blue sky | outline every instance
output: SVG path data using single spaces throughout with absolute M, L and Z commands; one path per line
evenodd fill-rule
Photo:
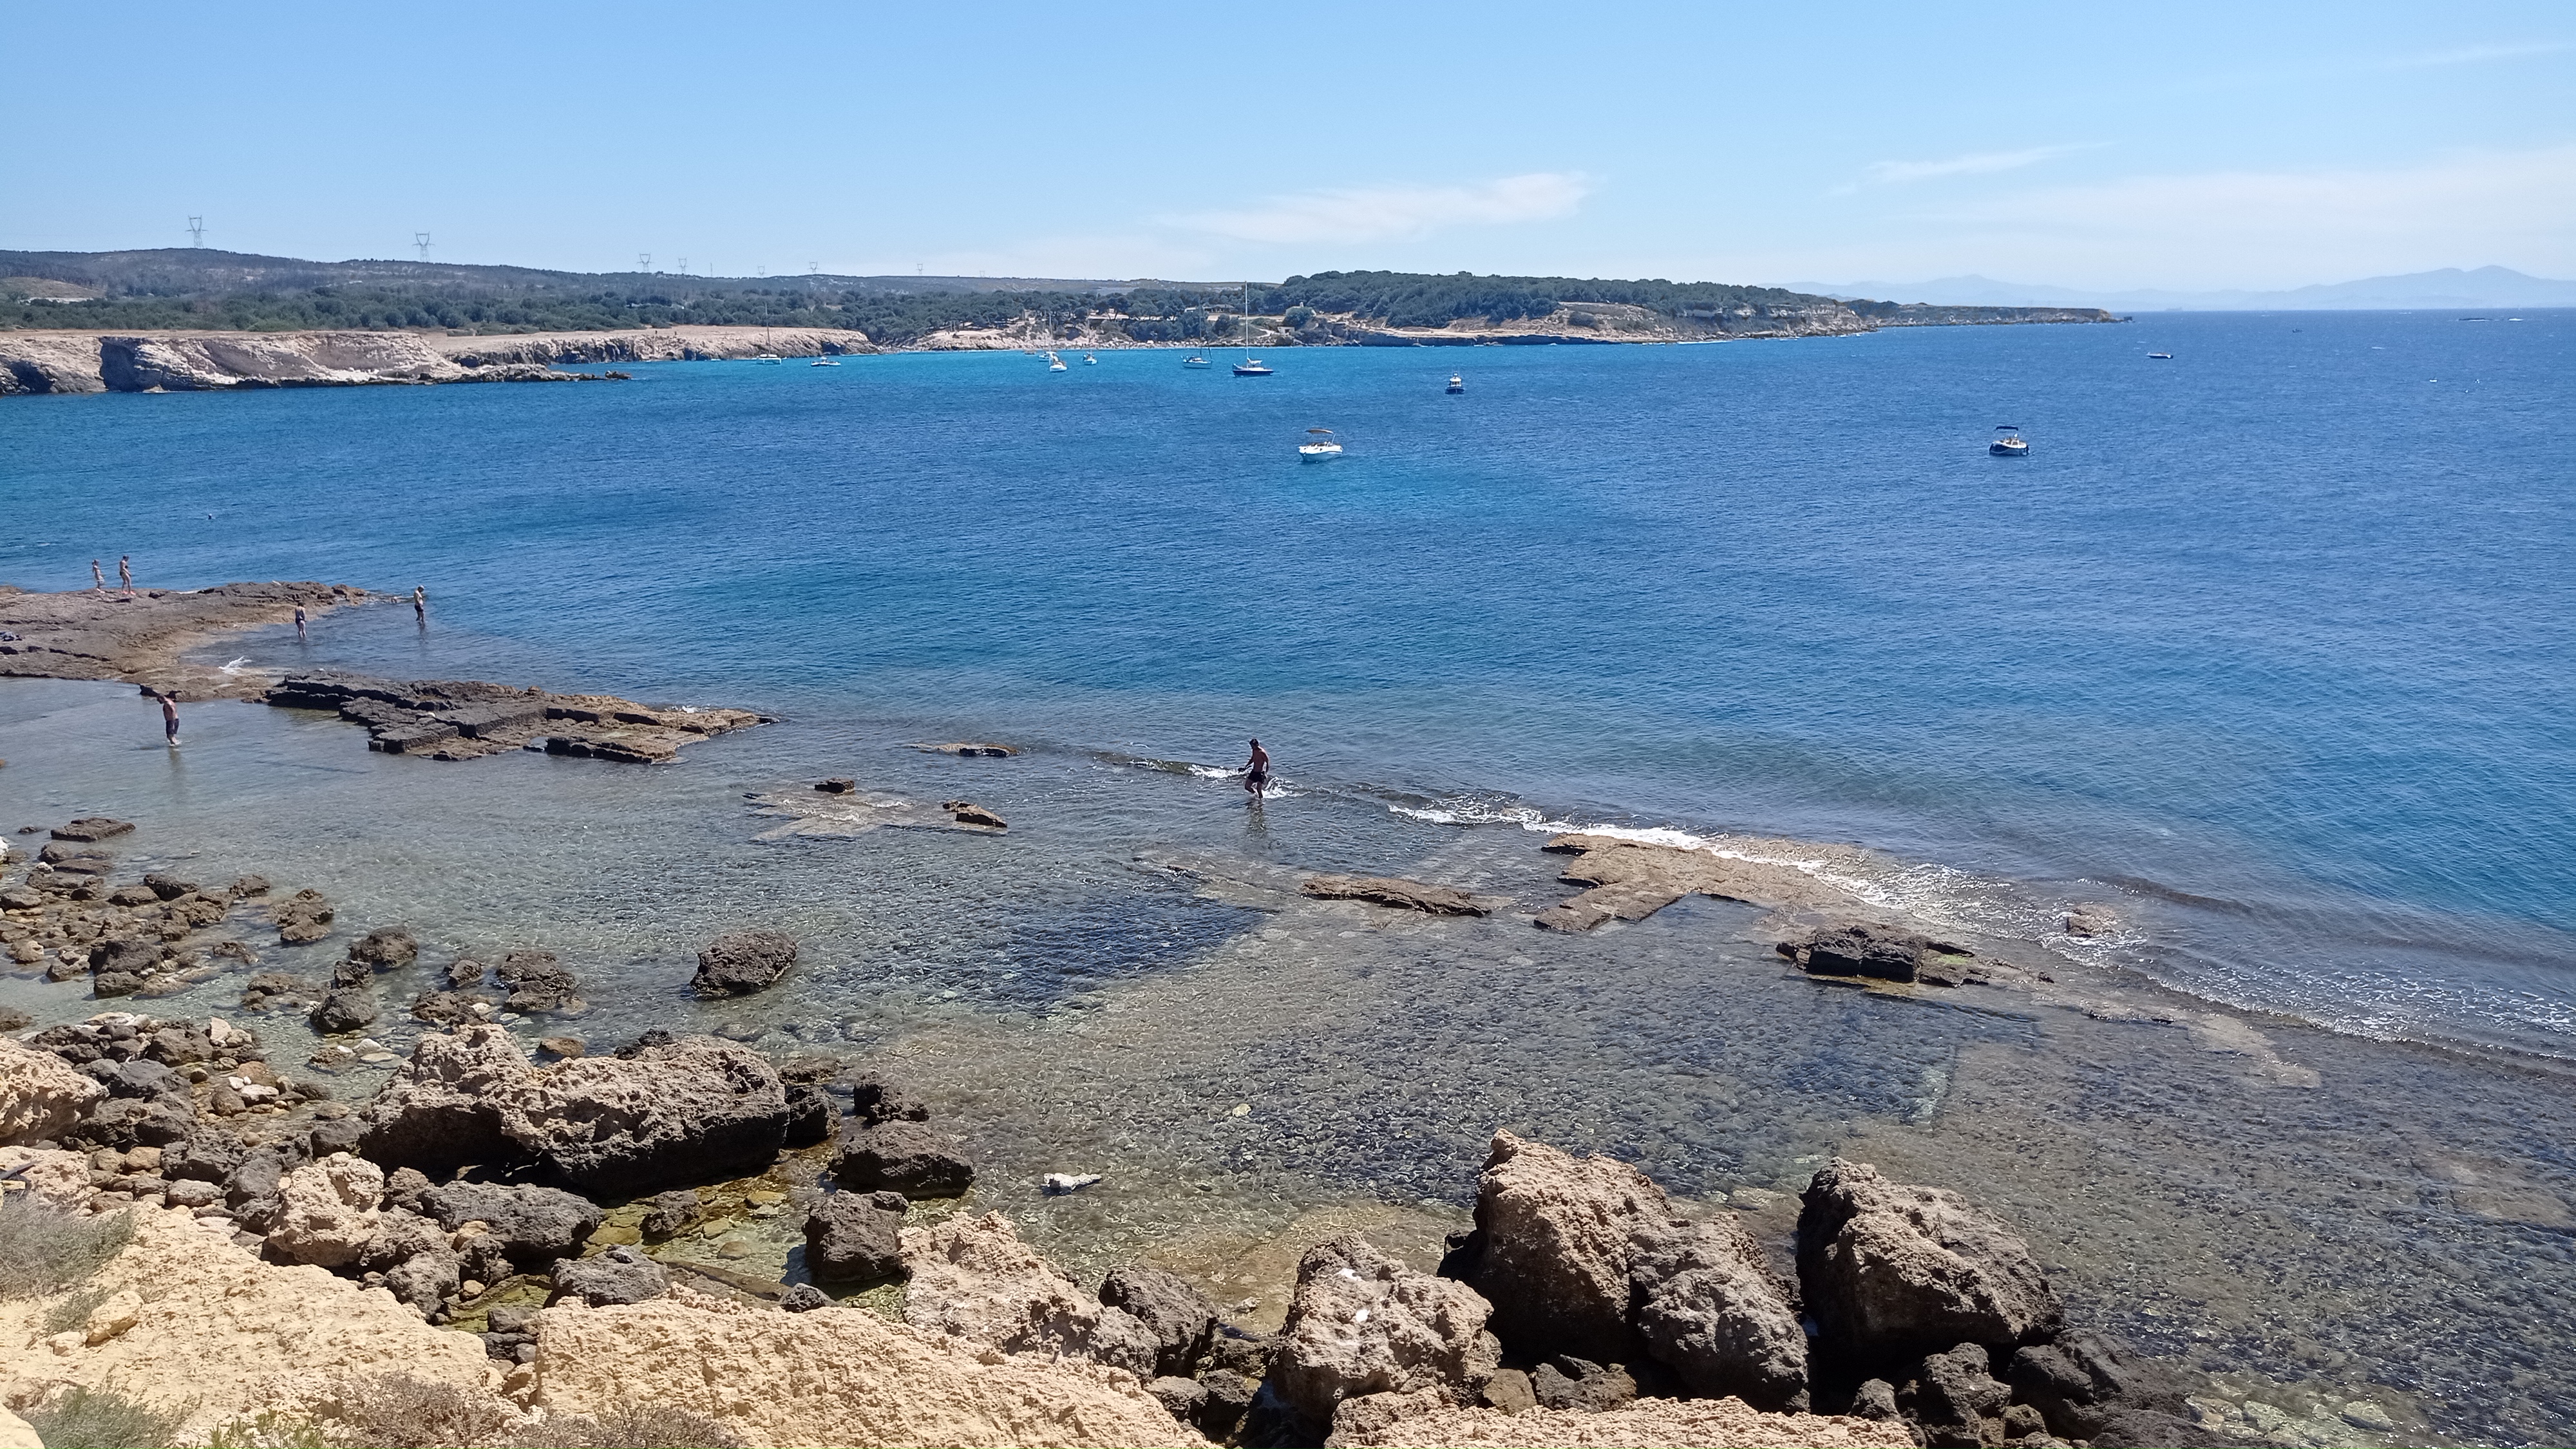
M 2486 263 L 2576 278 L 2576 5 L 2552 3 L 2069 6 L 1306 4 L 1296 6 L 601 4 L 29 5 L 10 21 L 12 141 L 0 153 L 0 247 L 90 249 L 185 244 L 187 216 L 205 215 L 210 246 L 321 258 L 403 255 L 425 229 L 438 259 L 600 269 L 653 265 L 735 275 L 802 270 L 1224 278 L 1355 267 L 1747 280 L 1917 279 L 1965 272 L 2078 287 L 2270 287 Z

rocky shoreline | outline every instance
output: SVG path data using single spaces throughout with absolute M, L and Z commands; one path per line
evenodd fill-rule
M 241 1018 L 168 1018 L 117 1009 L 0 1041 L 0 1211 L 49 1231 L 124 1222 L 132 1240 L 96 1269 L 0 1303 L 0 1398 L 40 1424 L 85 1392 L 185 1403 L 186 1443 L 262 1421 L 328 1444 L 402 1443 L 388 1417 L 460 1415 L 449 1443 L 1493 1444 L 1996 1446 L 2362 1442 L 2395 1426 L 2378 1404 L 2331 1404 L 2323 1428 L 2261 1430 L 2199 1375 L 2136 1355 L 2070 1318 L 2016 1229 L 1942 1186 L 1896 1183 L 1861 1161 L 1827 1161 L 1806 1180 L 1794 1235 L 1780 1235 L 1771 1193 L 1684 1204 L 1632 1165 L 1495 1132 L 1465 1230 L 1433 1271 L 1350 1231 L 1299 1245 L 1284 1322 L 1264 1333 L 1170 1270 L 1128 1261 L 1086 1287 L 1027 1245 L 1010 1217 L 972 1209 L 983 1157 L 879 1059 L 828 1051 L 773 1057 L 720 1037 L 650 1029 L 608 1051 L 578 1035 L 585 987 L 553 953 L 512 948 L 434 961 L 400 925 L 353 933 L 318 891 L 118 875 L 128 822 L 89 816 L 56 826 L 17 886 L 0 881 L 0 938 L 21 970 L 144 1001 L 246 970 Z M 2047 987 L 2044 974 L 1845 914 L 1779 942 L 1805 973 L 1874 988 Z M 1766 881 L 1762 860 L 1699 865 L 1674 848 L 1575 836 L 1563 880 L 1641 915 L 1690 893 L 1769 897 L 1789 921 L 1836 903 Z M 1499 911 L 1510 901 L 1405 878 L 1314 875 L 1282 887 L 1400 919 Z M 685 989 L 705 999 L 762 993 L 799 970 L 793 936 L 749 929 L 708 942 Z M 254 1020 L 296 1011 L 325 1039 L 301 1067 L 275 1060 Z M 350 943 L 327 977 L 257 968 L 337 935 Z M 365 1036 L 405 994 L 422 1030 L 404 1056 Z M 764 1229 L 801 1237 L 781 1274 L 736 1247 Z M 650 1410 L 654 1430 L 569 1440 L 567 1427 Z M 353 1070 L 391 1069 L 372 1094 L 342 1099 Z M 1046 1192 L 1083 1194 L 1099 1179 L 1063 1174 Z
M 279 708 L 327 711 L 368 729 L 370 750 L 453 762 L 517 749 L 627 763 L 668 764 L 687 743 L 773 720 L 742 709 L 648 705 L 614 696 L 558 693 L 479 681 L 397 681 L 334 670 L 294 674 L 191 663 L 184 654 L 226 634 L 291 622 L 299 608 L 312 620 L 339 607 L 404 603 L 406 597 L 342 585 L 280 582 L 228 584 L 195 591 L 152 590 L 33 593 L 0 584 L 0 676 L 123 681 L 187 702 L 214 698 L 257 699 Z
M 714 326 L 487 336 L 413 332 L 150 333 L 0 332 L 0 396 L 100 392 L 152 392 L 505 381 L 596 381 L 623 375 L 560 371 L 556 364 L 823 357 L 893 351 L 1078 350 L 1235 346 L 1466 347 L 1660 343 L 1853 335 L 1886 327 L 2078 324 L 2119 321 L 2113 314 L 2092 308 L 2009 308 L 1837 302 L 1818 299 L 1788 306 L 1756 306 L 1671 316 L 1624 304 L 1571 304 L 1546 317 L 1499 325 L 1473 318 L 1439 328 L 1391 327 L 1362 318 L 1320 315 L 1293 329 L 1282 319 L 1255 317 L 1235 333 L 1193 344 L 1138 342 L 1116 318 L 1055 328 L 1032 317 L 997 327 L 937 331 L 903 347 L 882 347 L 858 331 Z

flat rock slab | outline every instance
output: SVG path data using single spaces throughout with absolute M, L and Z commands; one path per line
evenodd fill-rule
M 947 743 L 916 744 L 910 747 L 923 752 L 940 753 L 963 757 L 991 757 L 998 758 L 1015 756 L 1020 752 L 1016 747 L 991 742 L 945 742 Z
M 968 822 L 937 802 L 916 801 L 884 793 L 855 788 L 847 792 L 831 794 L 792 789 L 747 794 L 757 815 L 783 819 L 787 822 L 762 832 L 755 838 L 769 840 L 801 836 L 851 837 L 886 828 L 941 830 L 984 835 L 1001 835 L 1002 829 Z
M 1587 931 L 1609 920 L 1640 920 L 1690 894 L 1701 894 L 1779 910 L 1834 908 L 1866 904 L 1858 890 L 1869 859 L 1860 851 L 1812 842 L 1750 837 L 1720 837 L 1701 847 L 1684 847 L 1580 833 L 1554 836 L 1543 849 L 1580 858 L 1559 874 L 1561 882 L 1588 887 L 1573 899 L 1538 913 L 1533 923 L 1541 928 L 1571 932 Z
M 336 671 L 288 676 L 264 692 L 264 701 L 276 707 L 328 710 L 369 729 L 369 749 L 451 762 L 522 749 L 557 755 L 635 763 L 669 763 L 684 744 L 768 721 L 768 717 L 744 710 L 682 706 L 657 707 L 603 695 L 565 695 L 480 681 L 399 681 Z
M 1398 878 L 1342 875 L 1319 875 L 1305 879 L 1300 889 L 1305 896 L 1329 900 L 1360 900 L 1384 906 L 1444 916 L 1482 916 L 1489 912 L 1468 893 L 1451 887 Z
M 340 606 L 381 601 L 387 597 L 344 585 L 282 581 L 233 583 L 194 591 L 138 589 L 129 597 L 119 588 L 42 593 L 0 586 L 0 632 L 18 637 L 0 641 L 0 676 L 128 681 L 177 692 L 183 700 L 220 697 L 254 698 L 274 680 L 269 674 L 182 662 L 183 652 L 228 633 L 290 622 L 299 605 L 314 619 Z

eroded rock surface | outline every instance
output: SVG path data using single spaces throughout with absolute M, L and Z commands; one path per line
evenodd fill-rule
M 1302 893 L 1312 898 L 1333 900 L 1350 899 L 1438 916 L 1481 916 L 1488 913 L 1469 893 L 1450 887 L 1398 878 L 1326 874 L 1310 877 L 1301 884 Z
M 1006 1352 L 1058 1353 L 1113 1365 L 1147 1381 L 1153 1378 L 1161 1345 L 1153 1332 L 1128 1312 L 1101 1304 L 1020 1240 L 1011 1222 L 996 1212 L 976 1217 L 956 1217 L 929 1228 L 905 1229 L 901 1238 L 904 1261 L 912 1273 L 904 1294 L 904 1316 L 911 1325 L 993 1345 Z
M 1469 1399 L 1499 1364 L 1500 1346 L 1486 1328 L 1493 1306 L 1467 1285 L 1414 1270 L 1354 1234 L 1318 1244 L 1302 1258 L 1281 1342 L 1270 1368 L 1270 1387 L 1282 1402 L 1317 1426 L 1330 1425 L 1343 1402 L 1370 1395 L 1431 1393 Z
M 558 694 L 479 681 L 399 681 L 333 670 L 288 676 L 265 692 L 265 702 L 280 707 L 331 711 L 369 730 L 369 749 L 451 762 L 519 749 L 624 762 L 666 763 L 687 743 L 767 721 L 751 711 L 686 706 L 656 707 L 610 696 Z
M 1915 1449 L 1915 1439 L 1902 1423 L 1756 1411 L 1738 1400 L 1649 1400 L 1603 1413 L 1537 1408 L 1516 1415 L 1485 1407 L 1440 1408 L 1344 1430 L 1338 1422 L 1330 1446 L 1383 1446 L 1387 1449 L 1632 1449 L 1638 1446 L 1696 1446 L 1700 1449 L 1775 1449 L 1792 1445 L 1810 1449 Z
M 692 989 L 702 996 L 726 996 L 752 994 L 773 984 L 797 961 L 798 945 L 793 937 L 778 931 L 754 930 L 722 935 L 700 952 Z
M 2025 1242 L 2008 1228 L 1947 1190 L 1887 1182 L 1873 1166 L 1836 1159 L 1817 1173 L 1804 1195 L 1798 1230 L 1798 1265 L 1806 1306 L 1827 1339 L 1862 1359 L 1902 1357 L 1942 1351 L 1964 1342 L 2005 1349 L 2053 1334 L 2064 1322 L 2061 1306 Z
M 107 1094 L 102 1082 L 70 1067 L 62 1058 L 50 1052 L 29 1049 L 13 1039 L 0 1037 L 0 1146 L 53 1138 L 72 1126 Z

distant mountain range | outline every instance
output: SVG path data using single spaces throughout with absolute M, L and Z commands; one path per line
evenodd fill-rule
M 1847 299 L 1856 298 L 1955 305 L 2010 306 L 2091 306 L 2123 311 L 2194 310 L 2435 310 L 2576 307 L 2576 282 L 2537 278 L 2496 265 L 2469 270 L 2455 268 L 2274 291 L 2089 290 L 2007 282 L 1970 274 L 1916 283 L 1865 281 L 1842 283 L 1784 283 L 1790 290 Z

